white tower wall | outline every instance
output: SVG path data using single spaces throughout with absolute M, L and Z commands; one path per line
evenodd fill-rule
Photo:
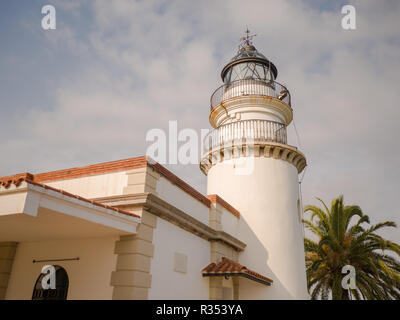
M 303 240 L 303 230 L 300 221 L 298 206 L 299 194 L 297 169 L 292 164 L 279 159 L 260 157 L 248 157 L 228 160 L 218 163 L 210 168 L 208 175 L 208 181 L 207 190 L 208 194 L 217 194 L 239 210 L 241 215 L 240 224 L 239 238 L 247 244 L 245 251 L 238 257 L 240 263 L 274 280 L 273 286 L 268 287 L 248 281 L 242 281 L 240 288 L 240 299 L 308 299 L 305 271 L 305 266 Z M 248 174 L 243 170 L 244 166 L 253 170 Z

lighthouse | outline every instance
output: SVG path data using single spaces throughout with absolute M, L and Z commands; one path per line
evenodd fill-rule
M 246 249 L 239 254 L 239 263 L 261 274 L 266 274 L 273 280 L 273 284 L 267 287 L 241 279 L 240 290 L 240 299 L 308 299 L 304 253 L 301 199 L 299 188 L 299 175 L 306 166 L 306 158 L 298 148 L 287 143 L 287 126 L 293 121 L 293 108 L 288 88 L 276 81 L 278 74 L 276 66 L 254 47 L 252 37 L 247 29 L 237 53 L 222 70 L 221 75 L 223 84 L 211 95 L 209 121 L 213 129 L 205 138 L 203 151 L 200 162 L 200 168 L 207 177 L 207 194 L 217 194 L 240 211 L 239 239 L 246 243 Z

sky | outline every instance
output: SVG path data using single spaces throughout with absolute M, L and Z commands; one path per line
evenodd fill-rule
M 211 127 L 208 122 L 210 95 L 221 85 L 220 70 L 236 54 L 239 42 L 247 26 L 256 35 L 253 45 L 279 68 L 277 81 L 286 85 L 291 92 L 294 121 L 288 128 L 289 144 L 298 146 L 307 158 L 308 165 L 302 181 L 303 204 L 318 204 L 316 196 L 328 202 L 343 193 L 346 204 L 358 204 L 374 223 L 390 219 L 400 224 L 400 208 L 398 204 L 400 171 L 398 80 L 400 68 L 400 1 L 319 1 L 315 0 L 301 1 L 286 0 L 272 1 L 109 1 L 83 0 L 65 1 L 45 0 L 20 1 L 2 0 L 0 8 L 0 176 L 23 172 L 37 173 L 144 155 L 150 143 L 146 141 L 146 133 L 153 128 L 168 129 L 168 121 L 177 120 L 178 129 L 191 128 L 198 130 Z M 206 194 L 206 178 L 196 165 L 167 165 L 168 168 L 201 192 Z M 343 30 L 341 9 L 344 4 L 352 4 L 356 9 L 356 30 Z M 41 8 L 48 4 L 56 7 L 56 30 L 43 30 Z M 392 240 L 400 242 L 400 229 L 382 233 Z

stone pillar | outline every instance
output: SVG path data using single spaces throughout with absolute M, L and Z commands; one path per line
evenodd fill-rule
M 210 241 L 210 261 L 216 263 L 220 261 L 223 256 L 234 261 L 238 261 L 238 252 L 230 246 L 223 243 L 219 241 Z M 211 204 L 209 216 L 209 226 L 215 230 L 219 231 L 223 230 L 222 225 L 221 216 L 222 218 L 222 206 L 217 202 L 212 202 Z
M 216 263 L 220 262 L 221 258 L 225 257 L 234 261 L 238 261 L 238 253 L 235 249 L 230 246 L 219 241 L 210 241 L 210 261 Z M 218 231 L 222 231 L 222 220 L 221 222 L 222 210 L 221 205 L 217 202 L 212 202 L 210 208 L 209 223 L 210 227 Z M 209 296 L 210 300 L 219 300 L 223 299 L 223 277 L 209 277 Z
M 146 166 L 146 167 L 134 169 L 127 171 L 126 173 L 128 176 L 127 186 L 124 188 L 123 193 L 126 194 L 132 194 L 143 193 L 148 192 L 157 195 L 156 188 L 157 182 L 161 176 L 152 169 Z
M 221 221 L 222 211 L 221 209 L 217 207 L 217 203 L 211 203 L 209 219 L 209 226 L 214 229 L 218 231 L 222 230 L 222 226 Z
M 238 253 L 234 248 L 219 241 L 210 241 L 210 252 L 211 256 L 210 258 L 211 262 L 218 263 L 222 259 L 220 258 L 225 257 L 232 260 L 237 262 L 238 260 Z
M 12 265 L 14 260 L 16 250 L 18 243 L 16 242 L 0 242 L 0 300 L 4 300 L 5 298 L 9 280 L 12 269 Z
M 212 300 L 222 300 L 223 296 L 223 277 L 217 276 L 213 277 L 209 277 L 209 299 Z
M 119 241 L 116 241 L 115 252 L 118 256 L 116 270 L 112 273 L 111 280 L 111 285 L 114 286 L 113 293 L 113 299 L 117 300 L 126 299 L 137 299 L 139 300 L 148 299 L 148 291 L 151 286 L 151 276 L 150 272 L 151 262 L 154 252 L 154 246 L 152 242 L 153 238 L 153 231 L 156 227 L 157 217 L 143 210 L 141 224 L 138 226 L 137 235 L 121 236 Z

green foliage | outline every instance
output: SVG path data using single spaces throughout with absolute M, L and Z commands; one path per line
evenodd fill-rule
M 319 238 L 318 243 L 308 238 L 304 238 L 304 246 L 306 254 L 306 268 L 308 287 L 312 299 L 330 299 L 344 300 L 351 299 L 383 299 L 387 300 L 400 299 L 400 245 L 383 238 L 376 233 L 378 230 L 388 227 L 397 227 L 393 221 L 387 221 L 370 226 L 369 217 L 363 214 L 359 206 L 344 206 L 342 195 L 332 201 L 330 210 L 322 200 L 318 199 L 323 205 L 322 209 L 316 206 L 309 205 L 305 207 L 305 212 L 310 214 L 309 220 L 303 220 L 304 226 Z M 342 273 L 342 268 L 346 265 L 351 265 L 355 268 L 357 289 L 347 290 L 342 288 L 342 279 L 346 275 Z

